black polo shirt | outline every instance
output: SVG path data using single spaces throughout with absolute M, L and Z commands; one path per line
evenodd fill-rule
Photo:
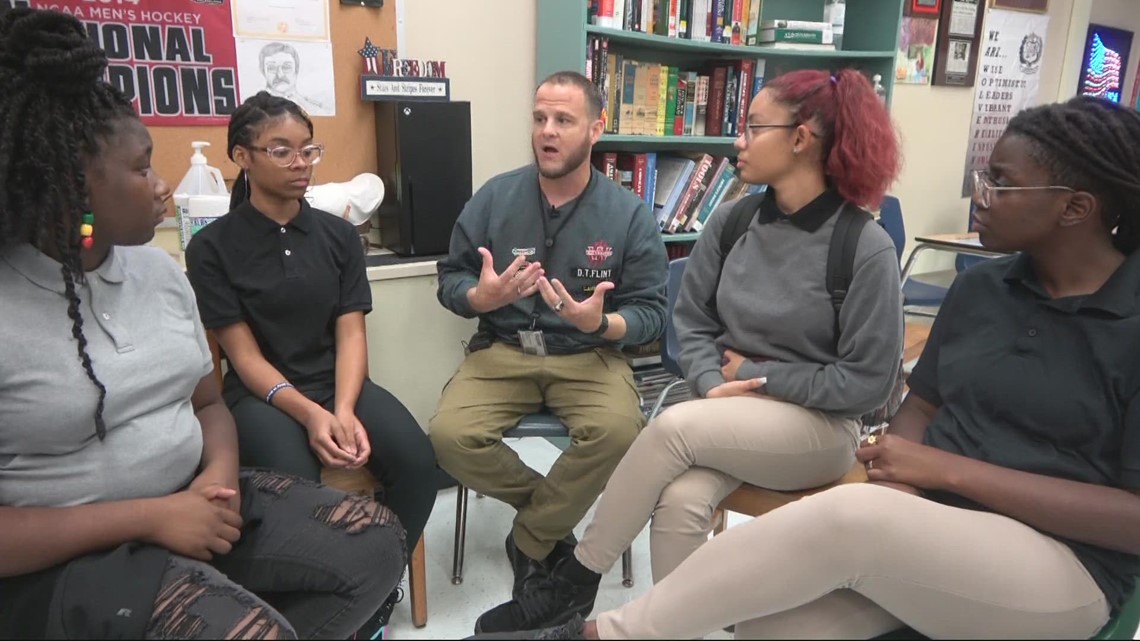
M 987 261 L 962 273 L 947 294 L 920 360 L 908 380 L 911 392 L 939 407 L 926 432 L 925 444 L 1015 470 L 1130 490 L 1140 489 L 1140 252 L 1134 252 L 1099 291 L 1087 296 L 1051 299 L 1035 275 L 1031 260 L 1026 254 Z M 1114 611 L 1131 592 L 1140 570 L 1140 557 L 1063 539 L 1101 587 Z M 987 509 L 960 496 L 946 493 L 927 493 L 935 501 L 971 509 Z
M 354 311 L 371 312 L 371 298 L 361 244 L 355 228 L 347 221 L 312 207 L 302 199 L 300 213 L 283 227 L 258 211 L 248 201 L 196 233 L 186 251 L 188 272 L 204 326 L 209 330 L 243 322 L 248 324 L 264 357 L 301 391 L 311 395 L 328 395 L 335 389 L 336 323 L 339 316 Z M 226 401 L 232 403 L 248 392 L 231 369 L 225 380 Z

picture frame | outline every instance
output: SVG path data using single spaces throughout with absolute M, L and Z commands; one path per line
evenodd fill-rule
M 1048 0 L 989 0 L 989 7 L 994 8 L 1035 13 L 1048 13 Z
M 906 0 L 904 7 L 904 15 L 916 17 L 931 17 L 936 18 L 940 15 L 942 8 L 943 0 Z
M 935 60 L 931 83 L 938 86 L 969 87 L 974 86 L 981 45 L 981 31 L 984 20 L 985 0 L 943 0 L 935 48 Z

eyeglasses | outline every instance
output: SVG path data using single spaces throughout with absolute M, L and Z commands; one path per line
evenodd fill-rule
M 293 164 L 299 154 L 307 165 L 317 165 L 321 160 L 325 149 L 323 144 L 310 144 L 298 150 L 288 146 L 268 147 L 250 147 L 251 150 L 264 151 L 273 162 L 282 167 L 287 167 Z
M 773 129 L 792 129 L 798 127 L 799 123 L 785 124 L 756 124 L 750 123 L 745 125 L 745 129 L 741 134 L 745 139 L 746 142 L 750 142 L 756 136 L 756 130 Z
M 1024 187 L 1008 186 L 1000 186 L 995 184 L 993 179 L 985 170 L 973 170 L 971 176 L 973 193 L 979 206 L 986 209 L 992 206 L 993 192 L 1009 191 L 1062 190 L 1075 193 L 1075 189 L 1065 186 L 1028 186 Z

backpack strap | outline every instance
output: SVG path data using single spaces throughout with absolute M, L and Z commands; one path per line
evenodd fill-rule
M 839 214 L 831 237 L 826 268 L 826 285 L 835 314 L 835 334 L 837 342 L 839 335 L 839 315 L 854 276 L 854 264 L 859 240 L 864 225 L 874 219 L 867 211 L 846 202 Z
M 740 238 L 744 235 L 757 213 L 765 194 L 763 192 L 744 197 L 737 202 L 729 213 L 719 238 L 720 260 L 716 282 L 707 304 L 708 308 L 716 312 L 716 300 L 721 275 L 727 256 Z

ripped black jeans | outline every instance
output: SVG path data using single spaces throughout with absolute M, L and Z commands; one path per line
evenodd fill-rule
M 392 512 L 365 496 L 351 495 L 298 478 L 261 470 L 243 470 L 240 476 L 242 535 L 229 554 L 204 563 L 138 544 L 128 544 L 107 553 L 91 555 L 36 574 L 0 581 L 0 637 L 61 638 L 236 639 L 349 638 L 377 609 L 400 581 L 407 561 L 405 532 Z M 134 591 L 147 584 L 135 601 L 142 609 L 122 608 L 113 595 Z M 153 596 L 153 608 L 143 617 Z
M 366 497 L 348 494 L 298 478 L 264 470 L 246 470 L 241 474 L 242 536 L 231 552 L 207 564 L 171 555 L 144 638 L 151 639 L 200 639 L 347 638 L 369 618 L 400 581 L 407 561 L 403 530 L 392 512 Z

